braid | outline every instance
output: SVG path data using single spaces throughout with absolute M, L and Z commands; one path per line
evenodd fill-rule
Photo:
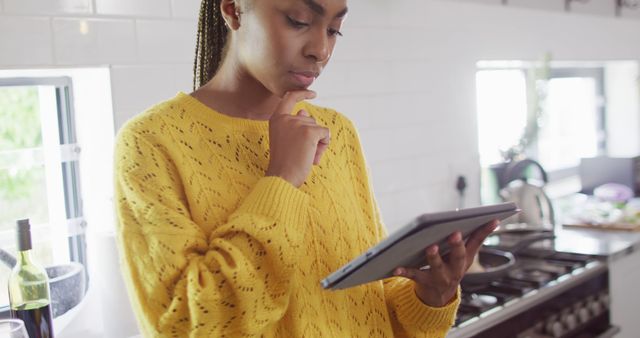
M 224 49 L 228 31 L 220 9 L 220 0 L 202 0 L 199 16 L 196 45 L 194 65 L 194 90 L 205 84 L 214 76 L 222 61 L 224 54 Z

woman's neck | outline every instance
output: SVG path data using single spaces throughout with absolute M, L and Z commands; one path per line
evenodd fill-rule
M 272 93 L 244 69 L 241 65 L 233 61 L 237 58 L 231 57 L 226 57 L 216 74 L 210 81 L 203 86 L 192 93 L 192 96 L 211 108 L 223 114 L 230 116 L 255 120 L 268 120 L 271 116 L 277 105 L 280 101 L 280 98 Z

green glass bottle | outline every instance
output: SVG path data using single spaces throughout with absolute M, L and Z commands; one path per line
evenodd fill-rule
M 17 243 L 18 255 L 16 264 L 11 272 L 8 284 L 11 316 L 23 320 L 30 338 L 50 338 L 54 337 L 52 318 L 50 306 L 50 297 L 48 277 L 45 270 L 36 264 L 31 259 L 31 250 L 32 246 L 29 219 L 17 221 Z

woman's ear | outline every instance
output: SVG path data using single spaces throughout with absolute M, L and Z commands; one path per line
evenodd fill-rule
M 220 4 L 220 8 L 222 16 L 225 21 L 225 25 L 227 26 L 229 30 L 237 30 L 240 26 L 240 18 L 242 13 L 237 0 L 221 0 Z

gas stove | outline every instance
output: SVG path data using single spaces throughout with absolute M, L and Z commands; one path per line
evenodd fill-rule
M 487 284 L 463 287 L 460 305 L 455 323 L 448 336 L 452 338 L 463 337 L 515 337 L 520 338 L 567 337 L 610 337 L 618 331 L 616 327 L 611 326 L 609 318 L 609 300 L 608 271 L 605 263 L 592 256 L 560 252 L 547 249 L 532 248 L 522 251 L 516 255 L 516 265 L 504 276 Z

